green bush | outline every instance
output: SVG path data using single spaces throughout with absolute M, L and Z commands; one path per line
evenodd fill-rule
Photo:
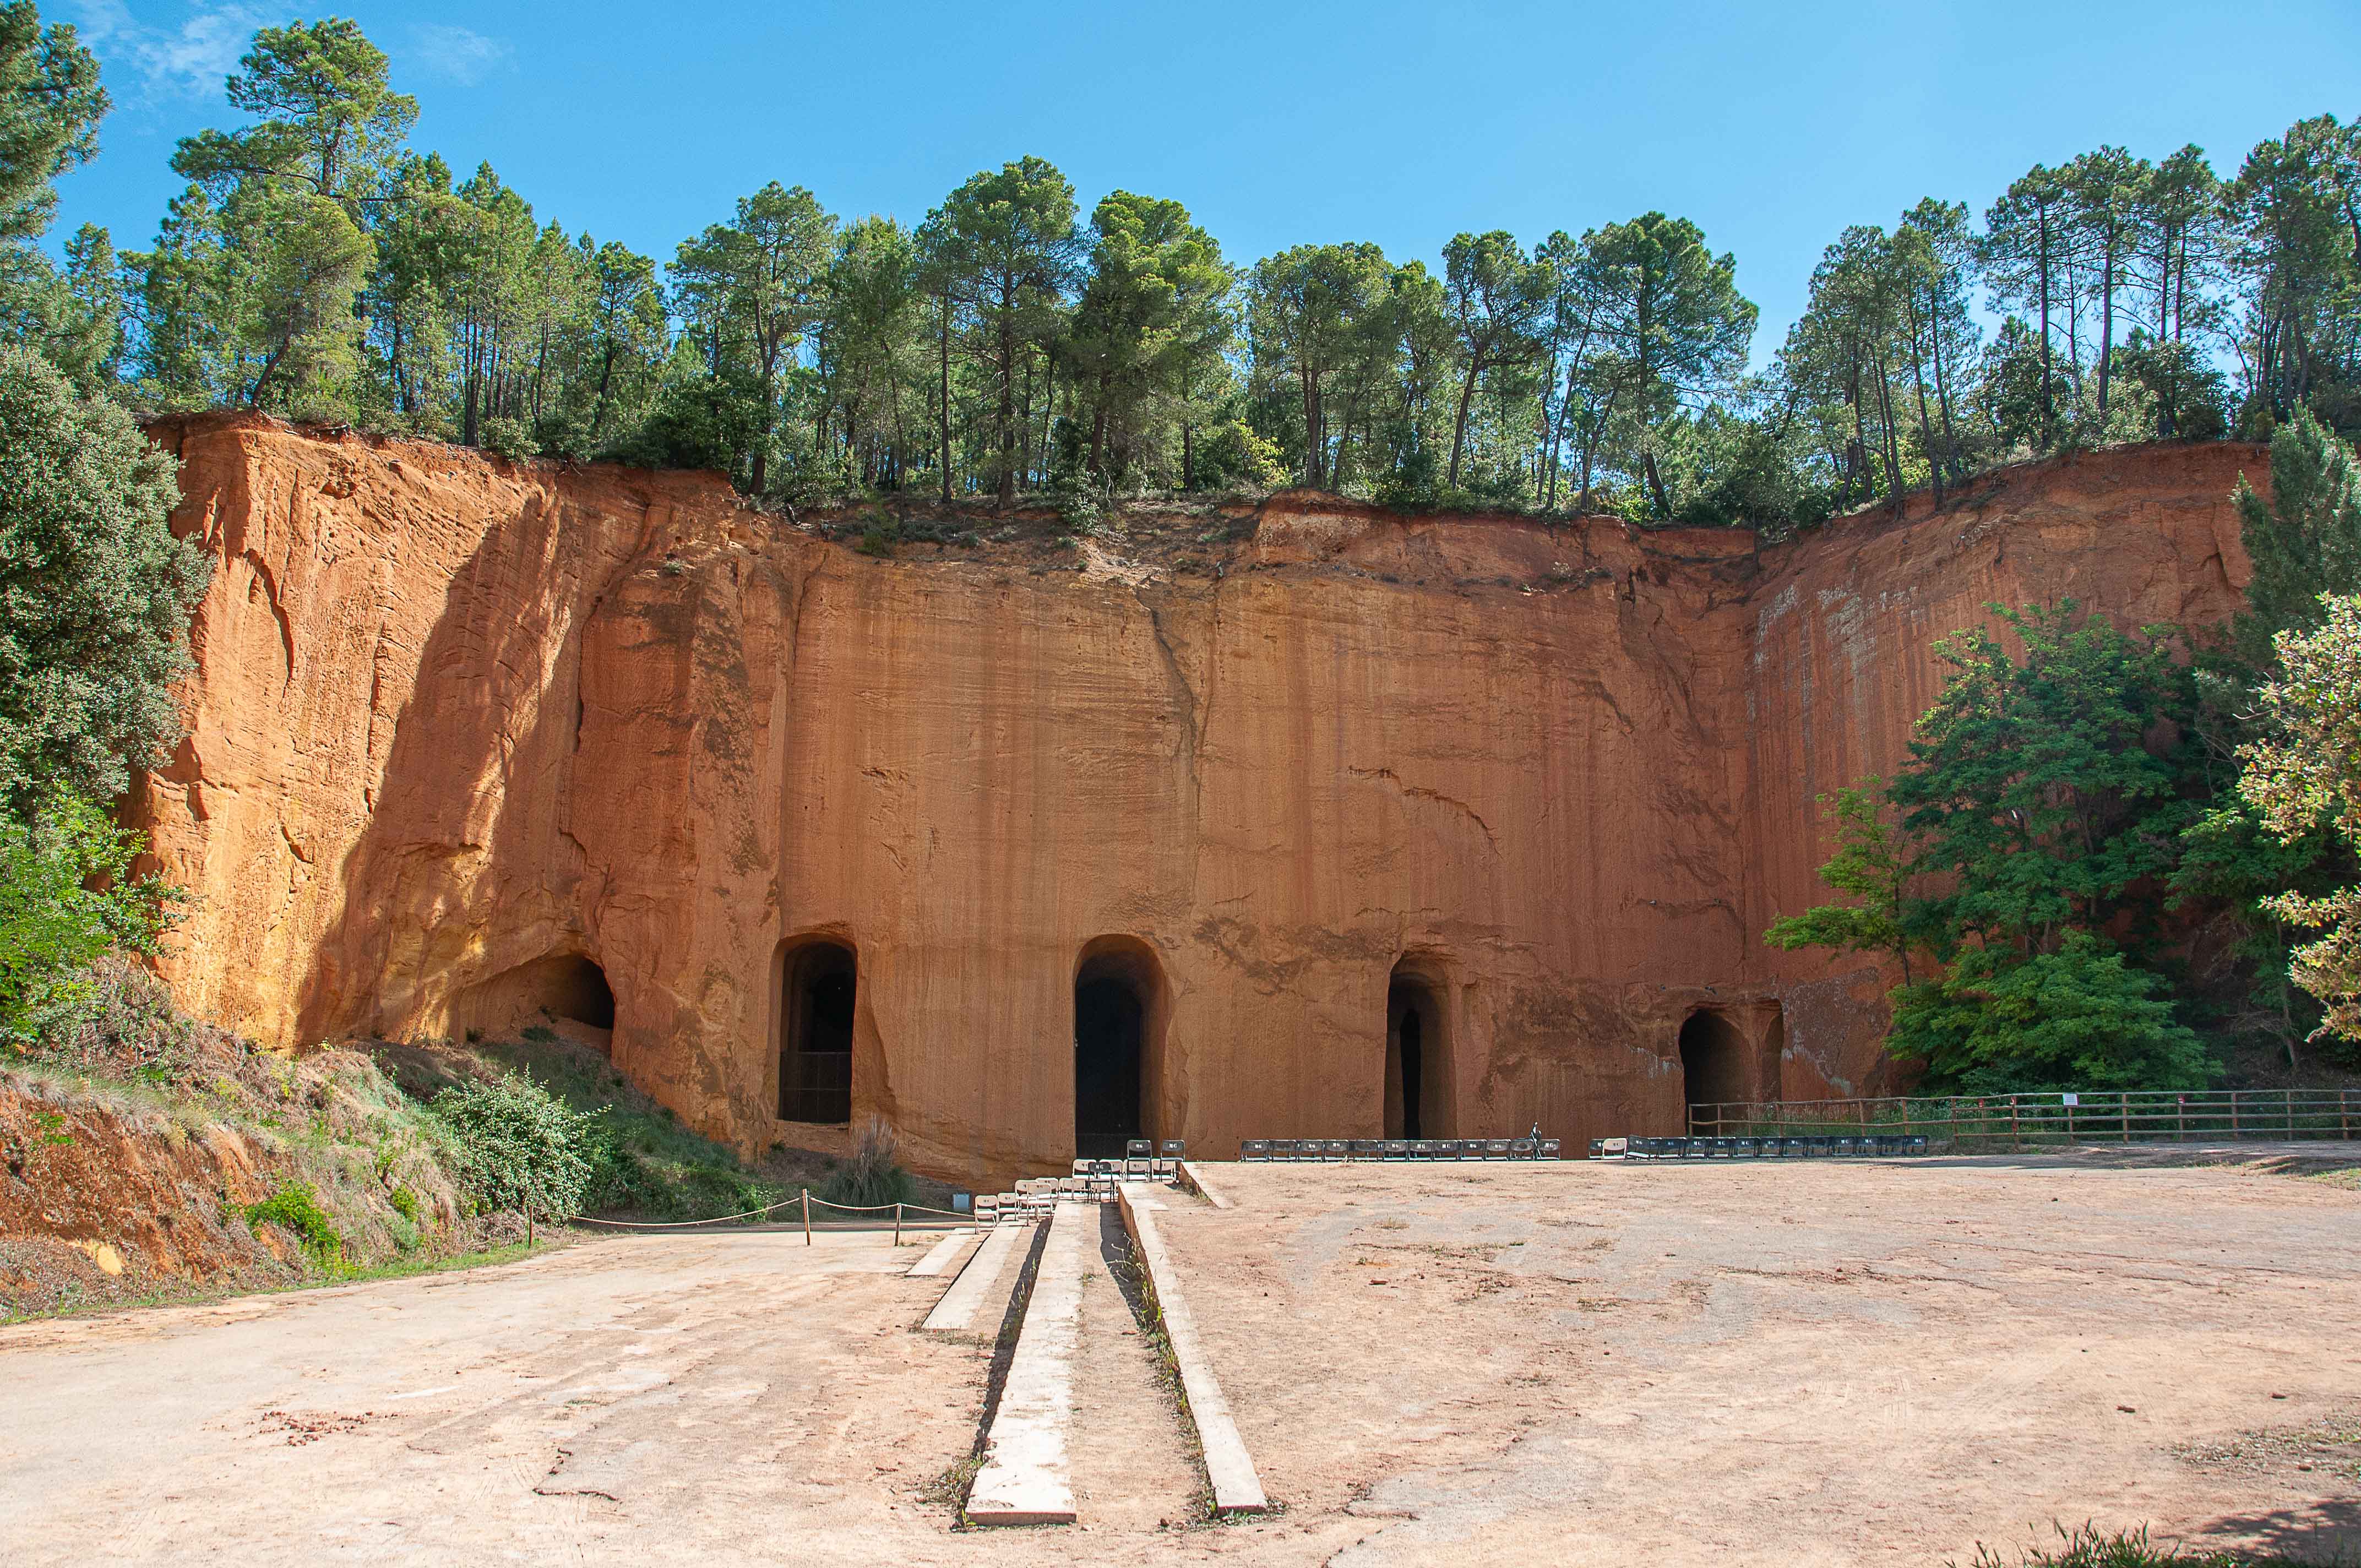
M 892 1127 L 874 1116 L 862 1129 L 853 1157 L 830 1174 L 814 1197 L 844 1207 L 880 1207 L 911 1201 L 917 1189 L 911 1175 L 897 1164 L 898 1140 Z
M 152 952 L 157 937 L 170 925 L 181 894 L 152 877 L 132 877 L 130 864 L 145 846 L 140 835 L 117 828 L 100 807 L 80 795 L 58 788 L 25 820 L 0 805 L 0 1043 L 30 1053 L 46 1038 L 77 1033 L 98 991 L 90 968 L 113 948 Z
M 1928 1086 L 1942 1091 L 1973 1095 L 2070 1089 L 2125 1090 L 2202 1087 L 2218 1075 L 2200 1036 L 2176 1020 L 2169 993 L 2161 978 L 2133 967 L 2088 933 L 2069 932 L 2059 952 L 2020 958 L 2006 948 L 1982 948 L 1966 950 L 1942 978 L 1895 991 L 1889 1048 L 1896 1056 L 1925 1060 Z
M 430 1108 L 453 1139 L 449 1166 L 459 1185 L 486 1211 L 520 1211 L 547 1217 L 567 1217 L 580 1211 L 592 1174 L 599 1113 L 575 1111 L 523 1073 L 509 1073 L 489 1080 L 456 1085 L 437 1094 Z
M 422 1205 L 417 1194 L 406 1184 L 398 1184 L 390 1191 L 389 1200 L 391 1206 L 401 1218 L 414 1224 L 418 1222 Z
M 336 1268 L 343 1261 L 343 1241 L 310 1184 L 289 1180 L 269 1198 L 246 1207 L 243 1214 L 250 1229 L 264 1223 L 277 1223 L 297 1235 L 308 1255 L 323 1268 Z

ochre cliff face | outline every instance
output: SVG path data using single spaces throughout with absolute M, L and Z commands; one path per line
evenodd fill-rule
M 845 1135 L 781 1117 L 782 1039 L 813 1043 L 812 942 L 849 950 L 851 1114 L 884 1116 L 923 1167 L 978 1181 L 1061 1167 L 1076 1149 L 1077 1004 L 1099 1050 L 1093 987 L 1113 976 L 1136 1009 L 1141 1132 L 1226 1155 L 1240 1136 L 1401 1135 L 1407 1092 L 1425 1136 L 1674 1131 L 1689 1093 L 1800 1097 L 1884 1089 L 1883 979 L 1872 968 L 1766 950 L 1762 928 L 1819 897 L 1817 794 L 1893 766 L 1941 681 L 1930 643 L 2001 603 L 2074 596 L 2126 621 L 2221 620 L 2246 577 L 2228 493 L 2255 449 L 2214 446 L 2095 455 L 2006 475 L 1941 514 L 1850 520 L 1775 550 L 1735 533 L 1388 516 L 1311 495 L 1275 498 L 1215 565 L 1127 564 L 1120 546 L 1053 557 L 987 546 L 922 560 L 874 560 L 747 510 L 710 477 L 515 465 L 442 446 L 313 438 L 253 421 L 207 419 L 157 431 L 184 459 L 180 527 L 222 565 L 194 622 L 189 742 L 132 804 L 165 869 L 203 898 L 166 969 L 186 1005 L 270 1040 L 442 1036 L 563 1017 L 611 1025 L 616 1063 L 692 1124 L 750 1149 Z

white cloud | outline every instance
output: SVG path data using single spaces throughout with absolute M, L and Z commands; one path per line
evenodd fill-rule
M 464 85 L 474 85 L 507 62 L 511 53 L 510 44 L 458 25 L 422 25 L 412 29 L 416 46 L 412 57 L 421 68 Z
M 133 16 L 124 0 L 75 0 L 76 19 L 82 38 L 112 71 L 137 81 L 150 95 L 218 93 L 258 27 L 276 20 L 281 13 L 278 6 L 266 9 L 236 0 L 196 0 L 190 16 L 176 28 L 145 25 Z

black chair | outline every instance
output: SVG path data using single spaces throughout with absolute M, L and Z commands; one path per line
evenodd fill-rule
M 1546 1138 L 1540 1141 L 1534 1157 L 1543 1159 L 1561 1159 L 1562 1140 L 1555 1138 Z
M 1533 1157 L 1535 1150 L 1535 1141 L 1530 1138 L 1510 1139 L 1510 1153 L 1511 1157 L 1529 1159 Z
M 1252 1161 L 1268 1161 L 1270 1157 L 1270 1147 L 1268 1140 L 1249 1139 L 1241 1141 L 1240 1158 L 1242 1162 Z

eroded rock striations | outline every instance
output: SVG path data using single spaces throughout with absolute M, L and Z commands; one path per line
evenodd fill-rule
M 206 417 L 157 427 L 184 460 L 179 527 L 222 564 L 193 625 L 188 743 L 131 803 L 166 871 L 203 897 L 166 970 L 185 1006 L 279 1043 L 514 1029 L 546 1011 L 611 1031 L 616 1064 L 695 1126 L 748 1148 L 842 1138 L 807 1123 L 884 1116 L 925 1168 L 976 1181 L 1063 1167 L 1083 1132 L 1177 1137 L 1225 1155 L 1240 1136 L 1504 1135 L 1533 1124 L 1567 1138 L 1676 1128 L 1685 1100 L 1882 1091 L 1883 977 L 1872 968 L 1765 949 L 1763 927 L 1819 897 L 1817 794 L 1894 765 L 1941 682 L 1932 641 L 2007 604 L 2073 596 L 2130 622 L 2220 620 L 2246 576 L 2228 492 L 2268 465 L 2250 446 L 2163 447 L 2065 458 L 1995 477 L 1944 510 L 1852 518 L 1777 548 L 1732 532 L 1387 514 L 1312 494 L 1274 497 L 1195 565 L 1126 562 L 1120 543 L 1049 555 L 990 545 L 880 560 L 745 508 L 713 477 L 505 462 L 453 447 L 302 434 L 254 418 Z

